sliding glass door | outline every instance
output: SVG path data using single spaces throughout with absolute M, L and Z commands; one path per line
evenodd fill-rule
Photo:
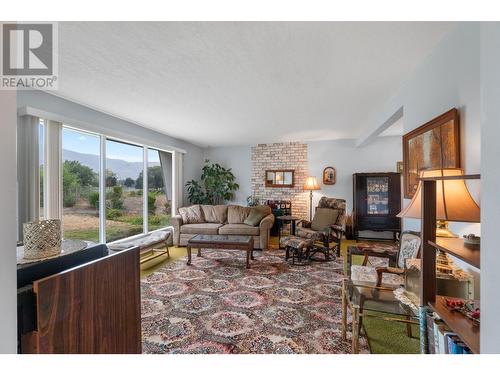
M 144 212 L 143 183 L 142 178 L 144 166 L 144 147 L 129 144 L 109 139 L 106 142 L 106 169 L 105 173 L 106 199 L 106 242 L 110 242 L 138 234 L 143 233 L 144 229 L 143 224 Z

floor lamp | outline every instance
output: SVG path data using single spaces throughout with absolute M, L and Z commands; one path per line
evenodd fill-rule
M 320 187 L 315 176 L 308 176 L 305 183 L 302 189 L 310 191 L 310 202 L 309 206 L 310 210 L 310 221 L 312 221 L 312 207 L 313 191 L 316 190 L 320 190 Z

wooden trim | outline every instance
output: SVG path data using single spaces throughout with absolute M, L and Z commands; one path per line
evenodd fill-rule
M 479 269 L 480 267 L 480 250 L 479 245 L 477 248 L 473 248 L 465 246 L 464 240 L 460 238 L 438 238 L 434 241 L 429 241 L 430 245 L 440 250 L 450 254 L 475 267 Z
M 429 243 L 435 241 L 436 229 L 436 181 L 424 181 L 422 188 L 422 230 L 421 234 L 422 258 L 422 265 L 420 281 L 420 306 L 427 306 L 427 304 L 435 302 L 436 290 L 436 268 L 435 264 L 436 256 L 436 249 Z
M 428 177 L 424 177 L 418 179 L 421 181 L 433 181 L 454 180 L 476 180 L 481 178 L 481 174 L 470 174 L 468 175 L 447 176 Z
M 409 150 L 408 148 L 409 140 L 430 130 L 440 126 L 450 121 L 453 121 L 454 125 L 455 145 L 456 143 L 455 156 L 457 163 L 456 168 L 461 168 L 461 157 L 460 152 L 461 148 L 460 143 L 460 131 L 458 110 L 455 108 L 452 109 L 435 118 L 421 126 L 408 133 L 403 136 L 402 149 L 403 147 L 403 161 L 404 167 L 403 174 L 404 196 L 406 198 L 411 199 L 412 197 L 411 193 L 408 188 L 409 155 Z

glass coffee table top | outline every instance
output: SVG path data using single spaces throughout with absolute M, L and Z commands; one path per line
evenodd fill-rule
M 216 243 L 239 244 L 246 244 L 250 242 L 251 238 L 250 236 L 240 235 L 211 235 L 199 234 L 189 239 L 189 243 Z

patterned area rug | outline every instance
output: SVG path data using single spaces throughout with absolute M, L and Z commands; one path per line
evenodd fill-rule
M 185 258 L 167 264 L 161 269 L 142 280 L 142 313 L 143 353 L 318 353 L 345 354 L 351 352 L 350 323 L 346 342 L 341 339 L 341 286 L 343 274 L 342 260 L 327 262 L 314 262 L 306 266 L 291 266 L 284 261 L 284 251 L 254 251 L 255 260 L 251 264 L 251 269 L 245 269 L 245 252 L 236 250 L 214 250 L 204 249 L 200 258 L 194 255 L 192 265 L 187 267 Z M 363 335 L 360 339 L 360 352 L 368 353 L 367 339 Z

